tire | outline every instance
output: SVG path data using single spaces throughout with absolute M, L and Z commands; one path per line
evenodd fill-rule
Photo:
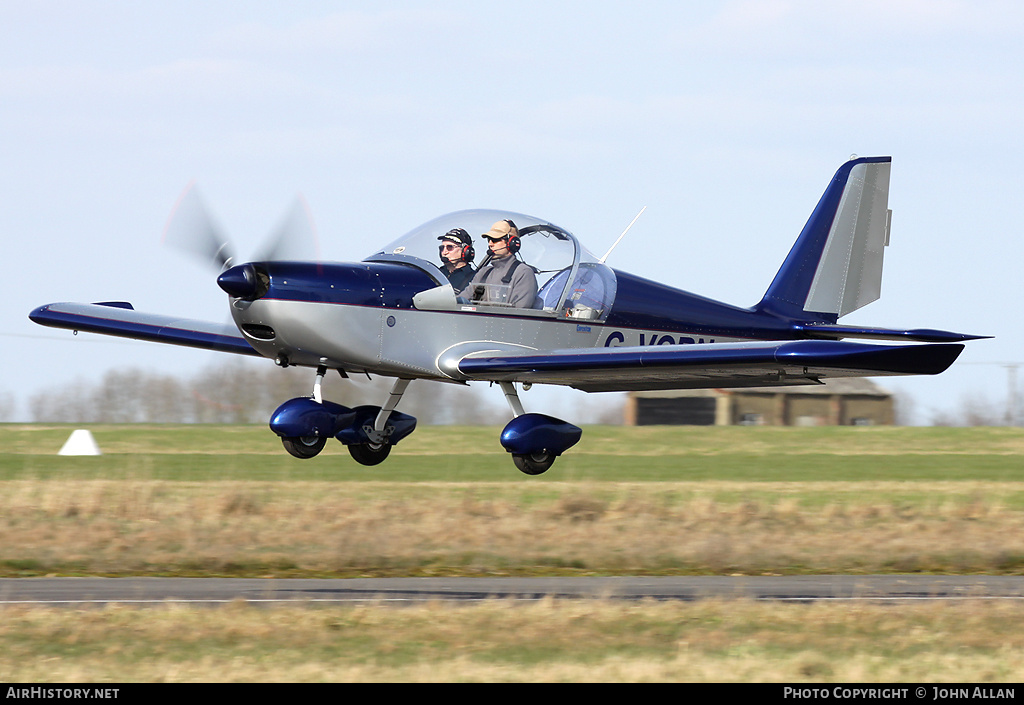
M 386 444 L 377 446 L 366 444 L 352 444 L 347 446 L 350 454 L 355 461 L 363 465 L 370 466 L 379 464 L 387 458 L 391 449 L 391 445 Z
M 522 472 L 528 475 L 539 475 L 545 472 L 550 468 L 554 461 L 556 456 L 548 453 L 534 453 L 529 455 L 517 454 L 513 454 L 513 461 L 517 468 Z
M 305 459 L 313 458 L 321 452 L 326 445 L 327 437 L 307 436 L 305 437 L 282 437 L 282 442 L 287 452 L 296 458 Z

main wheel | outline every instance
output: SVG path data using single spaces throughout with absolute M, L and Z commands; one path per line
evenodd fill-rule
M 550 468 L 554 461 L 556 456 L 549 453 L 534 453 L 530 454 L 513 454 L 513 461 L 517 468 L 522 472 L 529 475 L 538 475 L 544 473 Z
M 309 436 L 304 437 L 282 437 L 282 442 L 287 452 L 297 458 L 304 459 L 308 459 L 314 457 L 320 453 L 326 445 L 327 437 Z
M 367 444 L 350 444 L 347 447 L 351 456 L 360 464 L 368 466 L 376 465 L 384 461 L 388 456 L 392 446 L 388 444 L 377 445 Z

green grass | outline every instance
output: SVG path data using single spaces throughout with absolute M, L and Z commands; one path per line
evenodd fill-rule
M 287 455 L 276 437 L 265 426 L 95 426 L 89 427 L 105 455 L 98 457 L 63 457 L 55 455 L 74 427 L 0 425 L 0 479 L 103 479 L 406 482 L 650 482 L 724 480 L 747 482 L 921 481 L 976 481 L 1003 482 L 1024 480 L 1024 429 L 996 428 L 804 428 L 586 427 L 582 441 L 557 461 L 547 474 L 531 478 L 518 473 L 498 441 L 498 427 L 423 427 L 395 448 L 389 460 L 377 467 L 363 467 L 354 462 L 341 444 L 332 441 L 318 458 L 302 461 Z

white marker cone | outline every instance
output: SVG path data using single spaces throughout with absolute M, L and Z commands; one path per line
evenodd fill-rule
M 72 432 L 67 440 L 58 453 L 58 455 L 74 456 L 77 455 L 100 455 L 102 454 L 94 438 L 89 430 L 78 429 Z

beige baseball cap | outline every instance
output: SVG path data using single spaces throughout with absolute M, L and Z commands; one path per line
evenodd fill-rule
M 481 236 L 482 238 L 496 240 L 512 236 L 518 236 L 518 229 L 508 221 L 502 220 L 494 223 L 489 231 Z

